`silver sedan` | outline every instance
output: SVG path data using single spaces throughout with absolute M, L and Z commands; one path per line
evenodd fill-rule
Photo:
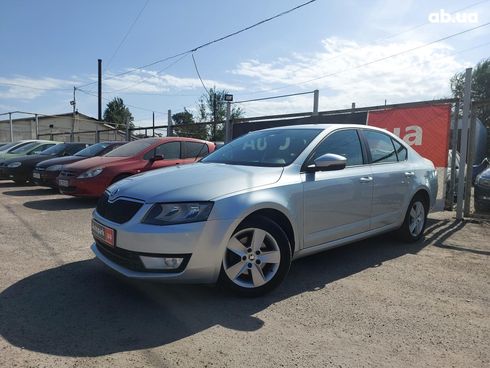
M 433 163 L 419 155 L 402 140 L 384 130 L 365 126 L 332 124 L 282 127 L 253 132 L 236 139 L 197 163 L 158 170 L 130 177 L 111 186 L 101 198 L 93 214 L 92 231 L 95 241 L 91 248 L 97 257 L 109 267 L 130 278 L 199 283 L 219 283 L 232 290 L 245 295 L 260 295 L 277 286 L 286 277 L 292 260 L 383 233 L 396 230 L 405 241 L 418 241 L 423 235 L 428 211 L 434 205 L 437 191 L 437 178 Z

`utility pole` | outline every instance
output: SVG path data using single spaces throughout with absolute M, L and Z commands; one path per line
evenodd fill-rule
M 101 121 L 102 119 L 102 60 L 100 59 L 98 59 L 98 120 Z
M 36 139 L 39 139 L 39 125 L 38 114 L 35 114 L 35 118 L 36 132 Z
M 231 101 L 227 101 L 226 108 L 226 113 L 225 132 L 225 143 L 229 143 L 231 141 L 232 133 L 231 128 L 232 130 L 230 118 L 231 118 Z

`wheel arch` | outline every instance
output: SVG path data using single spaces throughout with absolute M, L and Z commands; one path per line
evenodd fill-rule
M 290 245 L 291 250 L 291 254 L 294 255 L 297 242 L 295 236 L 296 235 L 291 221 L 285 213 L 277 209 L 273 208 L 263 208 L 257 209 L 247 215 L 240 223 L 241 223 L 252 217 L 257 216 L 262 216 L 270 219 L 279 225 L 285 233 L 288 238 Z

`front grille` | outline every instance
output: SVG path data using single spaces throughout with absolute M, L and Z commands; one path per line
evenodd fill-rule
M 121 224 L 126 222 L 130 220 L 142 206 L 142 203 L 123 199 L 118 199 L 113 202 L 109 202 L 107 193 L 104 193 L 97 203 L 96 211 L 103 217 L 111 221 Z
M 131 251 L 116 247 L 112 247 L 95 240 L 96 247 L 103 255 L 113 262 L 121 266 L 130 270 L 141 272 L 177 273 L 184 271 L 190 259 L 191 255 L 189 254 L 158 254 L 139 252 Z M 141 255 L 152 257 L 182 257 L 183 260 L 180 266 L 176 269 L 171 270 L 159 269 L 146 269 L 143 264 L 140 258 Z
M 64 171 L 61 171 L 60 176 L 67 177 L 74 177 L 79 175 L 79 173 L 75 171 L 66 170 L 62 170 Z

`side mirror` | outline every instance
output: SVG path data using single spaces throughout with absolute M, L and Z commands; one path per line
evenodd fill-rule
M 344 156 L 339 155 L 330 153 L 328 153 L 321 156 L 314 160 L 314 164 L 308 166 L 309 171 L 326 171 L 341 170 L 345 168 L 347 160 Z
M 150 162 L 152 162 L 152 163 L 156 161 L 159 161 L 164 159 L 164 156 L 162 155 L 154 155 L 151 159 L 150 157 Z

